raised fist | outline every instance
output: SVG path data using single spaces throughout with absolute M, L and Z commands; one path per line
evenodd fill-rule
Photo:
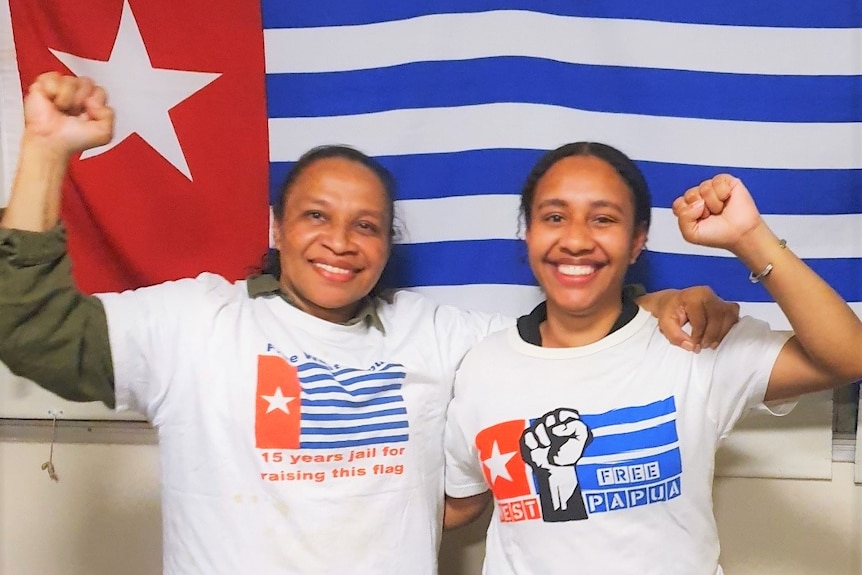
M 113 129 L 113 111 L 107 104 L 105 91 L 87 78 L 60 75 L 56 72 L 49 72 L 39 76 L 30 87 L 24 101 L 25 136 L 43 143 L 62 153 L 69 154 L 105 144 L 110 141 Z
M 592 433 L 588 427 L 581 419 L 577 411 L 573 409 L 560 408 L 545 414 L 523 433 L 520 441 L 522 458 L 536 470 L 547 476 L 550 499 L 554 510 L 566 510 L 578 486 L 578 481 L 575 466 L 582 456 L 584 450 L 592 440 Z
M 673 202 L 673 212 L 678 219 L 679 228 L 683 236 L 688 242 L 700 245 L 727 249 L 732 251 L 741 238 L 761 224 L 760 214 L 750 193 L 742 181 L 728 174 L 720 174 L 688 190 Z

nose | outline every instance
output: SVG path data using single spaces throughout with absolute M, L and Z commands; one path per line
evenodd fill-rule
M 353 239 L 353 231 L 352 227 L 349 223 L 335 221 L 330 227 L 324 238 L 324 245 L 334 253 L 338 254 L 349 253 L 355 250 L 355 245 Z
M 595 243 L 590 226 L 587 223 L 578 221 L 571 221 L 562 231 L 559 244 L 562 249 L 572 254 L 590 253 L 595 248 Z

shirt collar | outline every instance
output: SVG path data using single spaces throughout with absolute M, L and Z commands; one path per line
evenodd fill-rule
M 250 298 L 265 297 L 276 295 L 294 307 L 298 307 L 288 294 L 283 291 L 279 282 L 275 277 L 269 274 L 255 274 L 247 277 L 247 290 Z M 361 304 L 356 314 L 342 325 L 353 325 L 364 322 L 385 334 L 385 330 L 377 309 L 378 299 L 372 296 L 367 296 L 361 300 Z

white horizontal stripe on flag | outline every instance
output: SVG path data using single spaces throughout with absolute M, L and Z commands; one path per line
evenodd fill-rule
M 651 457 L 672 451 L 679 448 L 679 443 L 675 442 L 670 444 L 664 445 L 658 447 L 628 451 L 621 453 L 590 457 L 586 456 L 578 461 L 578 465 L 599 464 L 610 464 L 624 462 L 629 462 L 636 459 Z
M 788 331 L 792 330 L 788 320 L 776 303 L 765 302 L 740 302 L 740 316 L 748 315 L 767 322 L 773 330 L 784 331 Z M 858 317 L 862 318 L 862 302 L 851 302 L 848 304 Z
M 656 417 L 629 423 L 616 424 L 601 426 L 598 425 L 591 427 L 594 437 L 600 437 L 628 433 L 657 427 L 662 424 L 677 420 L 675 412 Z
M 480 239 L 512 239 L 518 237 L 518 210 L 520 197 L 512 195 L 490 195 L 460 196 L 431 199 L 405 200 L 397 201 L 395 207 L 396 223 L 400 228 L 397 243 L 407 244 Z
M 413 287 L 410 290 L 421 294 L 438 303 L 452 305 L 467 310 L 478 311 L 490 313 L 499 313 L 514 318 L 527 314 L 540 302 L 545 299 L 541 291 L 537 286 L 491 284 L 473 284 L 454 286 L 435 286 Z
M 410 288 L 439 303 L 452 305 L 469 310 L 501 313 L 515 318 L 528 313 L 545 298 L 537 286 L 510 285 L 482 285 L 476 284 L 463 286 L 431 286 Z M 747 315 L 766 321 L 775 330 L 791 330 L 789 323 L 777 304 L 769 302 L 740 302 L 740 315 Z M 850 302 L 849 305 L 858 317 L 862 318 L 862 302 Z
M 787 241 L 788 248 L 801 258 L 862 258 L 862 214 L 820 215 L 787 215 L 767 214 L 763 217 L 775 234 Z M 727 250 L 698 246 L 686 242 L 679 231 L 676 218 L 669 208 L 652 208 L 652 222 L 647 247 L 650 251 L 679 254 L 702 255 L 725 257 L 736 257 Z
M 512 239 L 519 236 L 518 212 L 520 197 L 515 195 L 489 194 L 485 195 L 451 197 L 435 199 L 403 200 L 396 202 L 396 214 L 402 230 L 397 242 L 406 244 L 489 239 Z M 766 214 L 764 218 L 776 234 L 788 241 L 788 245 L 800 258 L 862 258 L 862 214 L 822 215 L 786 215 Z M 681 254 L 735 257 L 726 250 L 698 246 L 686 242 L 679 231 L 676 218 L 670 208 L 653 208 L 651 229 L 647 246 L 650 251 Z
M 269 123 L 271 162 L 294 161 L 312 146 L 336 143 L 350 144 L 373 156 L 402 155 L 488 149 L 552 149 L 567 142 L 586 140 L 605 142 L 619 148 L 633 159 L 684 164 L 766 168 L 809 169 L 843 169 L 862 168 L 862 123 L 791 123 L 714 120 L 593 112 L 539 104 L 496 103 L 458 107 L 398 110 L 356 115 L 307 118 L 270 118 Z
M 303 428 L 338 429 L 352 428 L 362 426 L 376 425 L 388 423 L 403 422 L 407 422 L 407 416 L 403 414 L 395 414 L 397 415 L 377 416 L 373 418 L 361 419 L 303 419 L 302 424 Z M 408 429 L 405 425 L 404 430 Z M 401 428 L 392 428 L 396 430 Z
M 303 421 L 300 433 L 300 442 L 315 442 L 328 443 L 369 440 L 375 438 L 384 438 L 408 434 L 408 428 L 385 429 L 352 433 L 327 434 L 311 432 L 307 431 L 308 428 L 321 427 L 314 424 L 318 422 L 309 422 Z
M 364 25 L 264 30 L 266 73 L 346 71 L 391 66 L 418 61 L 463 60 L 499 56 L 523 56 L 586 64 L 754 74 L 839 75 L 862 75 L 862 29 L 814 29 L 726 26 L 560 16 L 522 11 L 492 11 L 483 13 L 431 15 L 405 20 Z M 609 50 L 607 46 L 620 46 L 621 50 Z

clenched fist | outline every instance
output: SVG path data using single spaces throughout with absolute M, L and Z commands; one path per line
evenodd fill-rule
M 49 72 L 39 76 L 30 87 L 24 100 L 25 138 L 33 139 L 61 153 L 68 155 L 108 143 L 112 135 L 114 120 L 114 112 L 107 104 L 105 91 L 89 79 L 70 76 L 63 76 L 56 72 Z

